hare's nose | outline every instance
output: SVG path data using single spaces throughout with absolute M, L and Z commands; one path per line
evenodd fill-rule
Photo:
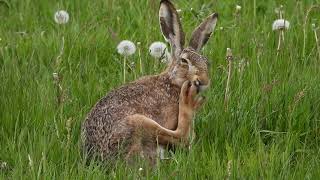
M 197 86 L 203 85 L 202 84 L 202 83 L 199 78 L 200 77 L 194 77 L 193 80 L 194 85 Z
M 201 84 L 201 82 L 198 78 L 195 82 L 196 87 L 197 86 L 200 86 Z

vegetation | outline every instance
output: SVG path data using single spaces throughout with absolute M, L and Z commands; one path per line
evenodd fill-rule
M 320 8 L 316 5 L 319 0 L 302 0 L 296 1 L 273 0 L 258 1 L 240 0 L 216 1 L 202 0 L 192 1 L 176 0 L 175 5 L 179 9 L 185 32 L 190 36 L 192 30 L 201 20 L 214 11 L 219 13 L 219 20 L 215 33 L 202 52 L 211 60 L 211 87 L 205 94 L 207 102 L 195 118 L 195 126 L 197 138 L 191 150 L 177 149 L 175 153 L 170 155 L 172 160 L 160 161 L 156 169 L 151 170 L 141 161 L 141 166 L 128 168 L 120 160 L 115 168 L 108 168 L 106 164 L 95 162 L 86 163 L 81 151 L 80 128 L 85 117 L 95 103 L 109 91 L 123 84 L 123 58 L 117 52 L 117 44 L 122 40 L 127 39 L 132 41 L 138 46 L 135 54 L 127 58 L 128 63 L 135 62 L 136 66 L 133 70 L 127 72 L 127 82 L 144 75 L 158 73 L 165 68 L 165 64 L 160 64 L 148 54 L 149 45 L 155 41 L 164 41 L 159 29 L 158 18 L 159 0 L 151 0 L 119 1 L 115 0 L 75 1 L 0 0 L 0 179 L 100 179 L 104 178 L 201 179 L 317 179 L 320 175 L 320 62 L 319 41 L 317 48 L 316 35 L 320 38 Z M 283 5 L 283 17 L 290 22 L 290 28 L 284 31 L 284 39 L 278 52 L 278 40 L 280 31 L 272 31 L 272 22 L 280 17 L 274 10 Z M 230 94 L 227 108 L 224 103 L 228 68 L 226 57 L 226 48 L 231 48 L 233 55 L 230 83 Z M 65 24 L 56 24 L 53 17 L 59 9 L 66 10 L 70 16 L 69 22 Z M 143 64 L 143 74 L 139 67 L 140 59 Z M 236 10 L 236 4 L 242 7 Z

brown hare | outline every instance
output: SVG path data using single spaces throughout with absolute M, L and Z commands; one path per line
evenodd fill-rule
M 124 85 L 117 89 L 111 91 L 106 96 L 99 100 L 88 115 L 82 126 L 82 137 L 84 149 L 89 156 L 96 155 L 104 160 L 111 160 L 121 154 L 128 160 L 134 155 L 138 155 L 147 158 L 152 162 L 157 158 L 157 146 L 176 145 L 187 144 L 193 116 L 197 108 L 202 104 L 203 100 L 202 96 L 197 96 L 198 92 L 206 89 L 209 85 L 208 62 L 207 58 L 199 54 L 200 49 L 205 45 L 214 29 L 216 25 L 218 14 L 214 13 L 208 17 L 196 28 L 192 34 L 188 47 L 184 48 L 185 40 L 185 36 L 181 26 L 180 19 L 176 10 L 169 0 L 162 0 L 160 4 L 159 17 L 161 30 L 166 40 L 170 43 L 171 49 L 171 60 L 170 64 L 165 71 L 157 75 L 143 77 L 133 82 Z

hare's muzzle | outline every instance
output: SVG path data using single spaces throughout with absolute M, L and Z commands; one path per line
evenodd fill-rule
M 209 85 L 209 80 L 201 80 L 199 76 L 197 77 L 195 77 L 192 82 L 193 82 L 193 83 L 197 88 L 197 92 L 203 91 L 206 90 Z

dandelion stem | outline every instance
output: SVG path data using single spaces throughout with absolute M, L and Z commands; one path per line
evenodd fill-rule
M 282 40 L 284 44 L 284 31 L 285 27 L 283 27 L 283 28 L 280 29 L 279 35 L 277 51 L 277 55 L 278 57 L 281 47 L 281 40 Z M 279 11 L 279 18 L 282 19 L 283 19 L 284 23 L 283 21 L 284 26 L 285 26 L 285 22 L 286 23 L 284 19 L 283 18 L 282 9 L 283 8 L 281 4 Z
M 279 53 L 281 46 L 281 35 L 282 31 L 281 29 L 279 35 L 278 40 L 277 53 L 277 55 L 278 57 Z
M 124 56 L 123 65 L 123 83 L 127 82 L 126 81 L 126 56 Z
M 130 65 L 131 71 L 132 71 L 134 75 L 134 79 L 137 79 L 137 77 L 136 73 L 137 75 L 136 71 L 136 67 L 134 62 Z
M 62 41 L 60 50 L 58 55 L 56 59 L 56 68 L 59 69 L 62 59 L 62 56 L 64 52 L 64 48 L 65 40 L 63 35 L 62 37 Z
M 143 64 L 142 66 L 141 52 L 139 47 L 138 53 L 139 59 L 140 73 L 141 74 L 143 74 L 143 66 L 142 68 Z

